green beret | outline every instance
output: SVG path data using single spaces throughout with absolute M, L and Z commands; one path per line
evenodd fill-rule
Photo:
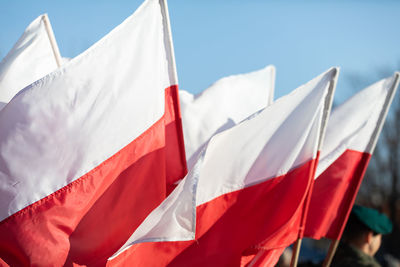
M 365 207 L 364 206 L 354 205 L 352 211 L 353 214 L 364 224 L 375 233 L 384 234 L 388 234 L 392 232 L 392 228 L 393 228 L 392 224 L 388 217 L 383 214 L 379 213 L 377 210 Z

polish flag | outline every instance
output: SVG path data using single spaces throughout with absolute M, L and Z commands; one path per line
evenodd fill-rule
M 13 47 L 0 63 L 0 110 L 22 89 L 37 80 L 48 74 L 57 68 L 57 60 L 53 51 L 53 47 L 50 40 L 53 36 L 50 24 L 46 14 L 44 14 L 35 19 L 26 29 L 24 33 Z M 54 40 L 55 49 L 59 53 Z
M 359 92 L 333 111 L 328 126 L 318 166 L 306 223 L 305 236 L 316 239 L 323 237 L 339 241 L 348 217 L 377 141 L 386 117 L 389 108 L 398 86 L 400 73 L 396 73 L 391 77 L 384 79 Z
M 201 93 L 195 96 L 188 92 L 183 90 L 179 91 L 182 115 L 182 120 L 185 143 L 186 156 L 189 169 L 193 167 L 199 154 L 206 145 L 210 138 L 216 134 L 230 128 L 245 119 L 252 114 L 264 108 L 273 102 L 273 98 L 275 75 L 275 67 L 271 65 L 260 70 L 244 74 L 234 75 L 222 78 Z
M 273 248 L 287 246 L 297 239 L 303 212 L 304 202 L 314 174 L 318 148 L 330 106 L 338 70 L 333 68 L 239 124 L 214 136 L 200 155 L 197 162 L 185 178 L 165 201 L 149 215 L 120 250 L 109 261 L 109 266 L 122 266 L 127 262 L 140 266 L 239 266 L 243 252 L 262 242 L 266 248 Z
M 173 58 L 165 7 L 162 1 L 146 0 L 135 13 L 89 49 L 60 68 L 21 91 L 0 113 L 0 258 L 12 266 L 26 266 L 101 265 L 121 247 L 147 215 L 166 198 L 167 179 L 180 180 L 186 173 L 183 139 L 179 117 L 178 92 L 172 62 Z

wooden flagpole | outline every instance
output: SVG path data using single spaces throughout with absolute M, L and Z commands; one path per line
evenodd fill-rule
M 170 79 L 170 85 L 175 85 L 177 90 L 174 90 L 175 98 L 177 102 L 174 104 L 176 120 L 176 123 L 175 123 L 178 136 L 178 139 L 183 142 L 179 142 L 181 161 L 184 168 L 184 174 L 188 173 L 187 172 L 187 164 L 184 144 L 183 143 L 184 138 L 183 135 L 183 130 L 179 100 L 178 83 L 178 77 L 177 73 L 173 42 L 168 9 L 167 0 L 159 0 L 160 5 L 163 19 L 164 33 L 164 43 L 167 49 L 168 71 Z
M 178 83 L 178 78 L 176 68 L 176 64 L 175 60 L 174 49 L 171 30 L 170 24 L 168 7 L 167 2 L 166 0 L 159 0 L 163 17 L 164 31 L 164 41 L 168 48 L 169 52 L 167 56 L 168 60 L 171 64 L 168 64 L 168 69 L 170 76 L 173 80 L 171 82 L 172 85 L 177 85 Z
M 381 131 L 386 117 L 391 103 L 392 102 L 400 81 L 400 73 L 396 71 L 392 87 L 389 90 L 389 92 L 385 100 L 384 107 L 380 113 L 377 126 L 374 131 L 369 142 L 366 150 L 372 155 L 377 142 L 378 137 Z M 343 231 L 350 213 L 351 208 L 353 205 L 360 186 L 363 179 L 360 180 L 355 193 L 351 201 L 351 206 L 345 218 L 345 220 L 342 226 L 338 240 L 332 241 L 331 242 L 328 253 L 323 263 L 323 267 L 329 267 L 332 261 L 338 246 Z
M 58 67 L 60 67 L 62 62 L 61 56 L 55 38 L 50 22 L 47 14 L 44 14 L 42 17 L 46 30 L 47 34 L 49 38 L 53 53 Z
M 323 267 L 329 267 L 332 261 L 338 246 L 339 242 L 339 240 L 331 240 L 330 246 L 328 252 L 328 253 L 323 263 Z
M 291 260 L 290 267 L 296 267 L 298 263 L 299 254 L 302 240 L 302 238 L 299 238 L 295 243 L 293 249 L 292 257 Z
M 304 206 L 303 213 L 300 226 L 299 237 L 294 245 L 292 257 L 290 267 L 296 267 L 298 263 L 299 254 L 301 246 L 302 238 L 305 227 L 307 214 L 308 212 L 308 208 L 311 198 L 314 183 L 315 175 L 319 159 L 319 154 L 322 148 L 322 144 L 325 136 L 325 132 L 328 122 L 333 101 L 333 97 L 336 87 L 339 73 L 339 69 L 337 67 L 333 73 L 334 77 L 332 81 L 329 86 L 328 92 L 325 99 L 326 99 L 324 107 L 324 111 L 326 116 L 322 118 L 318 143 L 317 148 L 316 163 L 314 167 L 310 184 L 310 187 L 305 200 Z

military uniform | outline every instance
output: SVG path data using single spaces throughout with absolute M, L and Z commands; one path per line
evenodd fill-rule
M 341 243 L 337 250 L 337 251 L 331 265 L 333 267 L 359 267 L 357 266 L 364 267 L 381 267 L 381 265 L 372 257 L 364 253 L 358 249 L 350 245 L 344 244 L 346 243 Z
M 349 230 L 346 226 L 345 233 L 349 237 L 357 233 L 357 229 L 365 229 L 374 233 L 374 235 L 379 234 L 387 234 L 391 232 L 393 227 L 391 221 L 384 215 L 373 209 L 361 206 L 354 205 L 350 217 L 349 221 L 347 226 L 351 226 Z M 350 243 L 341 242 L 332 261 L 332 267 L 355 267 L 359 266 L 364 267 L 382 267 L 372 256 L 368 255 Z M 379 242 L 377 249 L 379 249 L 380 241 Z M 350 220 L 352 223 L 349 224 Z

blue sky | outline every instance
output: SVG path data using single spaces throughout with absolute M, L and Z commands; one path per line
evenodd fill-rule
M 273 63 L 277 69 L 275 97 L 282 96 L 332 66 L 340 66 L 341 70 L 337 90 L 336 101 L 341 102 L 370 82 L 383 78 L 400 67 L 400 1 L 378 0 L 335 0 L 276 1 L 256 0 L 169 0 L 169 8 L 180 87 L 193 93 L 198 93 L 223 76 L 253 71 Z M 142 0 L 98 1 L 2 0 L 0 4 L 0 57 L 3 58 L 32 20 L 43 13 L 48 13 L 62 56 L 75 57 L 97 41 L 131 14 L 141 4 Z M 355 88 L 351 77 L 362 77 L 361 81 Z

